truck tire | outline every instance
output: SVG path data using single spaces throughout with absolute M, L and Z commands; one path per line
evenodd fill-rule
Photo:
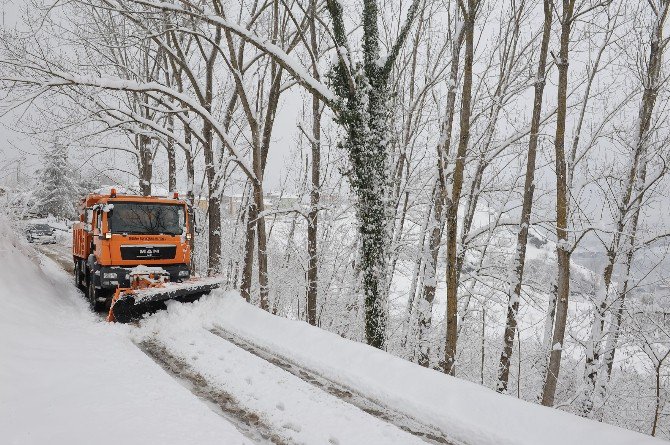
M 83 289 L 81 276 L 82 276 L 81 269 L 81 263 L 79 260 L 75 260 L 74 263 L 74 282 L 76 287 L 80 289 Z
M 94 281 L 89 273 L 87 276 L 87 298 L 89 302 L 91 309 L 95 312 L 100 312 L 104 310 L 106 305 L 106 301 L 98 301 L 98 298 L 102 296 L 102 291 L 95 288 Z

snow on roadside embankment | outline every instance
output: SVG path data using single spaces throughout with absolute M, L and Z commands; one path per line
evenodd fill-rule
M 209 327 L 202 324 L 202 311 L 209 307 L 218 307 L 222 294 L 219 290 L 213 297 L 205 297 L 204 303 L 184 304 L 170 302 L 168 311 L 161 311 L 143 321 L 140 329 L 133 333 L 139 343 L 157 345 L 199 379 L 205 379 L 214 392 L 226 394 L 243 412 L 253 413 L 279 443 L 318 445 L 413 445 L 426 444 L 422 440 L 391 424 L 377 418 L 289 373 L 277 366 L 200 327 Z
M 109 326 L 89 311 L 83 298 L 69 282 L 69 276 L 48 259 L 39 256 L 32 248 L 13 234 L 9 223 L 0 215 L 0 312 L 0 440 L 1 444 L 176 444 L 239 444 L 248 442 L 237 430 L 171 378 L 128 339 L 126 326 Z
M 216 291 L 192 305 L 173 304 L 167 312 L 160 313 L 143 322 L 143 330 L 168 332 L 181 320 L 196 320 L 208 329 L 220 327 L 244 340 L 348 388 L 395 411 L 437 428 L 455 443 L 486 445 L 518 444 L 523 445 L 581 444 L 634 445 L 665 443 L 651 437 L 613 426 L 588 420 L 565 412 L 522 401 L 511 396 L 504 396 L 479 385 L 429 370 L 363 344 L 350 341 L 302 322 L 284 319 L 270 314 L 244 302 L 236 293 Z M 181 340 L 174 336 L 172 344 L 178 344 Z

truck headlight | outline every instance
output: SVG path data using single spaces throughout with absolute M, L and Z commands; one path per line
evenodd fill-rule
M 181 270 L 178 272 L 178 276 L 181 277 L 186 277 L 190 275 L 190 272 L 187 270 Z
M 117 273 L 115 272 L 105 272 L 103 275 L 103 279 L 113 279 L 117 278 Z

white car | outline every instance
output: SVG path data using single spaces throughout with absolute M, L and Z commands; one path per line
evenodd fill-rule
M 55 244 L 56 240 L 55 229 L 47 224 L 31 224 L 26 227 L 26 231 L 25 231 L 27 240 L 32 243 L 51 244 Z

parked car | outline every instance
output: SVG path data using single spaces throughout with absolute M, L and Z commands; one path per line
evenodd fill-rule
M 31 224 L 26 227 L 26 237 L 29 242 L 34 243 L 51 244 L 55 244 L 56 240 L 55 229 L 47 224 Z

